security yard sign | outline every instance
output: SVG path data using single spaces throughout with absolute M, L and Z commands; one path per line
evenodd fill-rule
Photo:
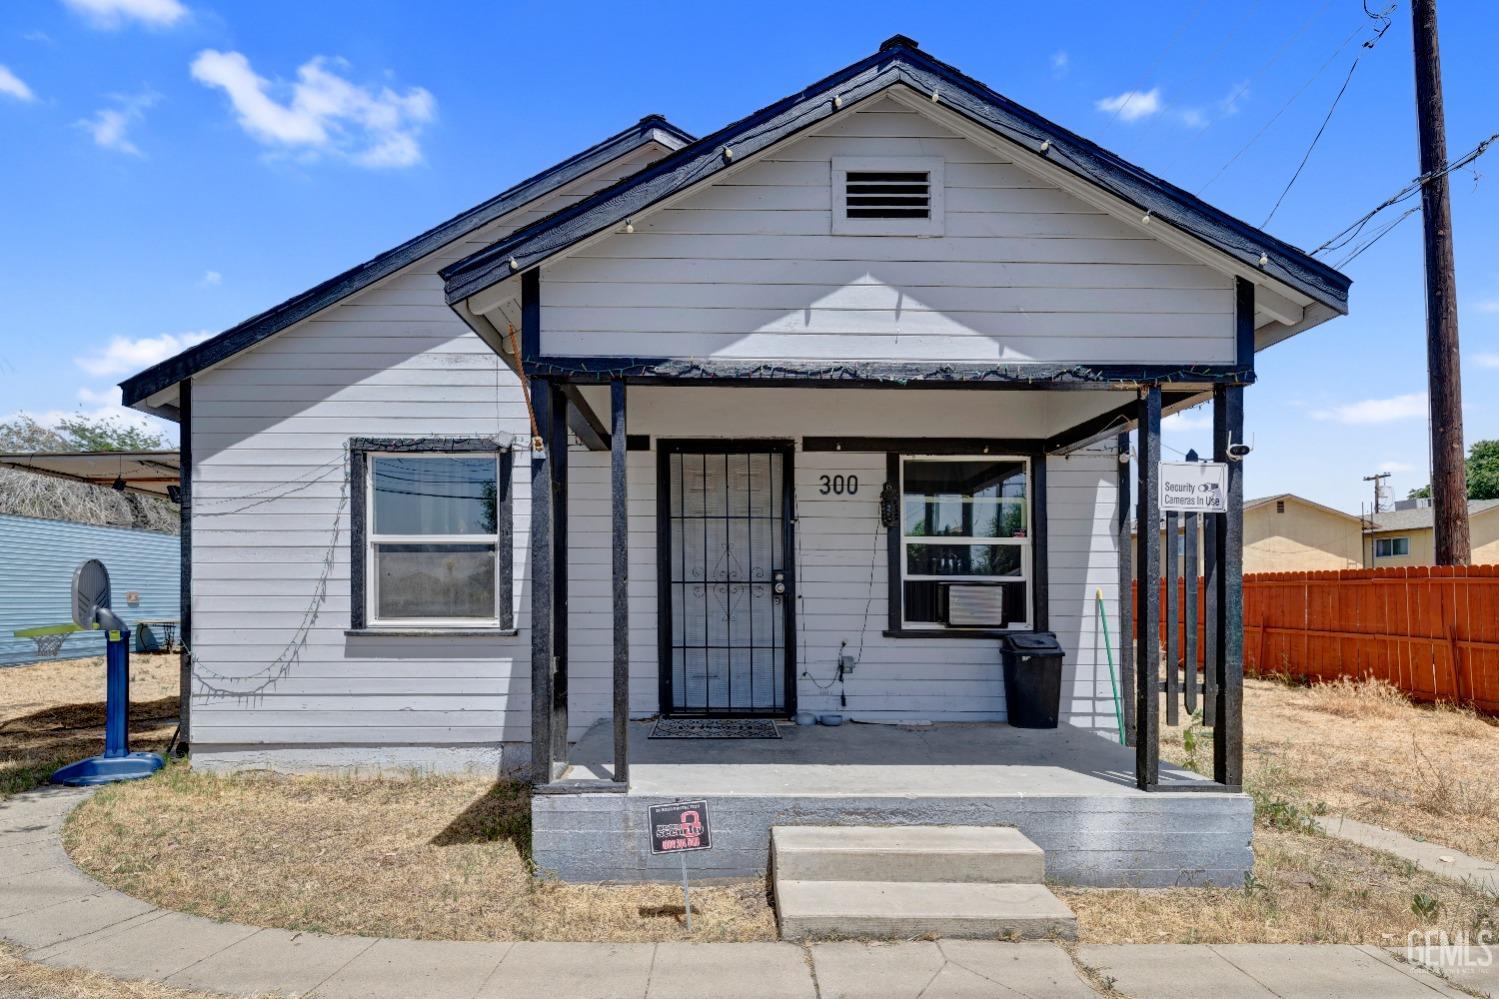
M 651 829 L 651 848 L 653 854 L 668 854 L 711 849 L 711 841 L 706 800 L 696 800 L 649 806 L 649 821 Z
M 1159 467 L 1159 504 L 1162 511 L 1194 513 L 1223 513 L 1227 511 L 1227 464 L 1219 462 L 1190 461 L 1186 462 L 1160 462 Z

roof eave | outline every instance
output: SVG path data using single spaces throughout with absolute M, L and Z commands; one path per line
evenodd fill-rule
M 676 150 L 694 141 L 692 136 L 659 115 L 648 115 L 635 124 L 518 183 L 498 195 L 443 222 L 421 234 L 224 331 L 217 335 L 120 382 L 123 404 L 170 419 L 172 415 L 148 404 L 148 399 L 188 377 L 226 359 L 348 297 L 451 242 L 651 142 Z
M 846 106 L 900 82 L 938 101 L 1101 188 L 1307 296 L 1322 306 L 1319 320 L 1346 313 L 1349 278 L 1306 253 L 1219 210 L 1188 193 L 1001 96 L 979 82 L 902 43 L 876 53 L 803 90 L 675 152 L 647 170 L 537 222 L 441 270 L 450 305 L 538 265 L 577 242 L 595 236 L 685 188 L 700 184 L 735 164 L 840 112 L 832 100 L 836 94 Z

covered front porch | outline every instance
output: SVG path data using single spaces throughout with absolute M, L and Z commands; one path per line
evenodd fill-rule
M 837 727 L 778 724 L 780 739 L 650 739 L 654 721 L 633 721 L 626 726 L 630 759 L 628 787 L 601 793 L 615 775 L 613 725 L 600 720 L 576 743 L 563 781 L 539 788 L 533 803 L 533 856 L 539 870 L 569 881 L 673 880 L 681 877 L 680 857 L 652 855 L 648 849 L 647 806 L 685 799 L 706 798 L 714 826 L 714 849 L 690 856 L 693 877 L 755 877 L 768 869 L 772 826 L 853 824 L 1013 826 L 1045 851 L 1048 880 L 1066 884 L 1115 885 L 1238 884 L 1251 864 L 1252 803 L 1243 793 L 1204 792 L 1198 775 L 1169 766 L 1162 768 L 1159 789 L 1198 789 L 1193 794 L 1157 794 L 1136 787 L 1134 750 L 1110 738 L 1074 727 L 1024 730 L 1001 723 L 902 725 L 847 723 Z

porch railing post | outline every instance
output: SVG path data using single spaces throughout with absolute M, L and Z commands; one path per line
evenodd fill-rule
M 1179 671 L 1180 647 L 1180 621 L 1181 603 L 1178 585 L 1179 539 L 1179 518 L 1176 512 L 1166 511 L 1164 518 L 1164 585 L 1165 619 L 1166 724 L 1175 727 L 1179 724 L 1180 675 Z
M 552 588 L 552 633 L 553 637 L 551 723 L 552 754 L 551 759 L 552 779 L 557 779 L 566 768 L 568 755 L 569 663 L 568 608 L 568 455 L 569 445 L 567 413 L 568 403 L 560 385 L 553 383 L 549 385 L 552 418 L 547 443 L 547 459 L 551 465 L 552 519 L 551 544 Z
M 1125 731 L 1123 735 L 1127 745 L 1135 745 L 1135 678 L 1133 636 L 1133 601 L 1131 593 L 1134 577 L 1131 543 L 1131 505 L 1130 434 L 1126 432 L 1118 435 L 1117 509 L 1116 528 L 1119 565 L 1118 578 L 1118 597 L 1119 619 L 1118 623 L 1120 675 L 1119 679 Z
M 1216 535 L 1217 557 L 1219 649 L 1214 732 L 1214 780 L 1229 786 L 1242 786 L 1243 760 L 1242 701 L 1243 687 L 1243 592 L 1242 588 L 1243 498 L 1242 461 L 1230 459 L 1229 446 L 1243 442 L 1243 387 L 1239 385 L 1219 385 L 1214 387 L 1213 406 L 1214 459 L 1227 465 L 1227 512 L 1223 515 L 1221 529 Z
M 1137 784 L 1141 789 L 1151 789 L 1159 782 L 1159 665 L 1160 591 L 1158 583 L 1161 577 L 1158 487 L 1160 451 L 1161 394 L 1159 385 L 1151 385 L 1143 391 L 1138 408 L 1139 447 L 1137 520 L 1136 673 L 1136 752 Z
M 553 683 L 554 640 L 553 623 L 553 466 L 548 452 L 533 449 L 531 461 L 530 573 L 531 601 L 531 648 L 532 688 L 531 693 L 532 773 L 535 783 L 547 783 L 553 780 L 555 763 L 552 732 L 554 688 Z M 551 427 L 556 417 L 553 410 L 553 394 L 549 383 L 537 379 L 531 383 L 532 408 L 538 437 L 545 443 L 552 439 Z
M 628 783 L 629 666 L 628 491 L 627 461 L 626 384 L 616 378 L 610 384 L 611 418 L 611 450 L 613 647 L 613 715 L 614 731 L 613 780 Z

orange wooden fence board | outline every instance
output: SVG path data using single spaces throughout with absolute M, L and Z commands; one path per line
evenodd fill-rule
M 1297 677 L 1322 679 L 1371 676 L 1383 679 L 1419 699 L 1461 702 L 1490 713 L 1499 713 L 1499 565 L 1464 567 L 1402 567 L 1385 569 L 1255 574 L 1244 576 L 1244 653 L 1246 673 L 1282 673 Z M 1199 581 L 1198 665 L 1205 663 L 1205 581 Z M 1186 598 L 1183 582 L 1177 581 L 1183 602 Z M 1164 580 L 1162 630 L 1170 626 L 1164 616 Z

